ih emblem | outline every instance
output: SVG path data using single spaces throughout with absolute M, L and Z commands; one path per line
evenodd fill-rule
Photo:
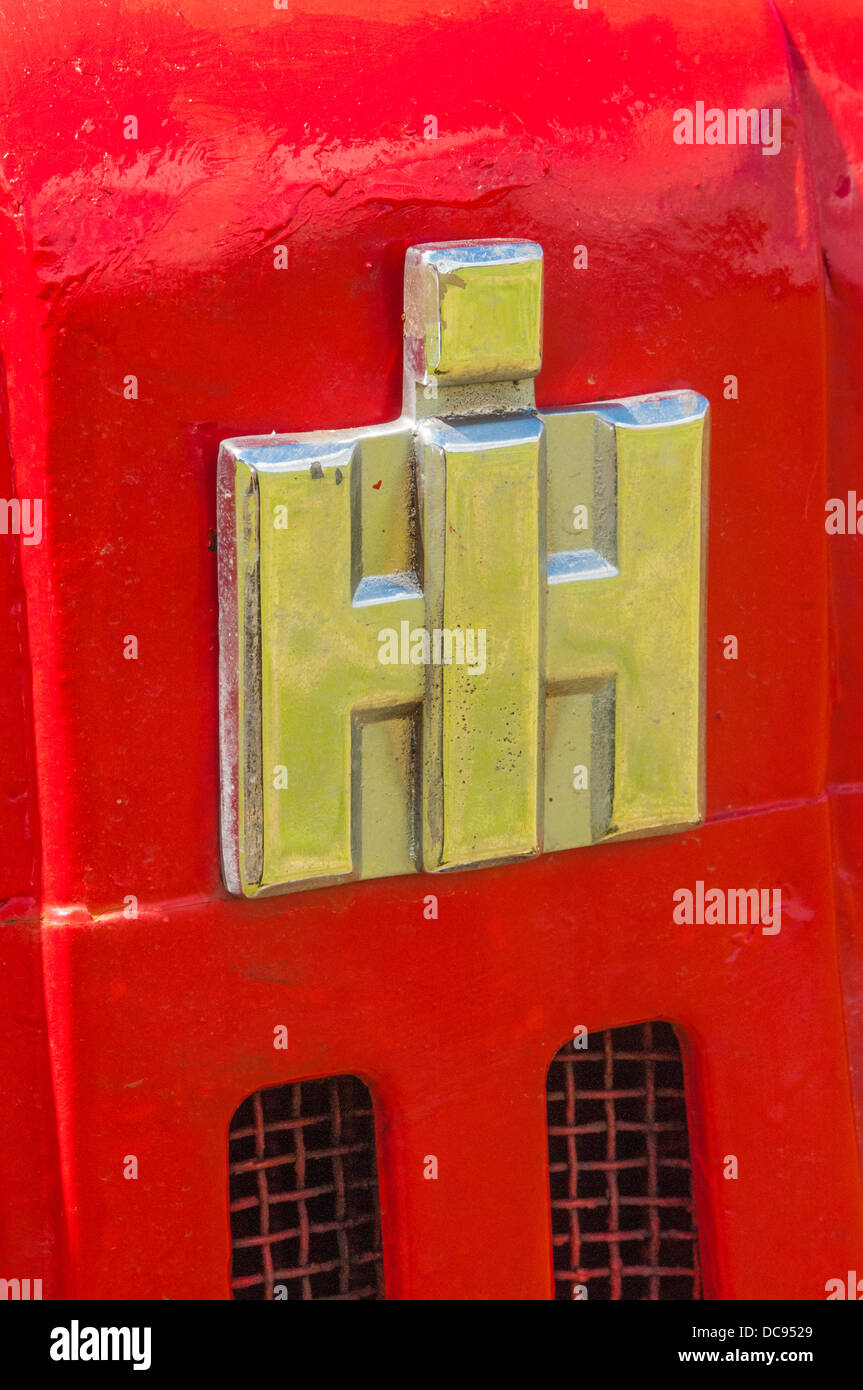
M 219 461 L 222 831 L 224 872 L 229 890 L 249 895 L 360 878 L 482 865 L 695 822 L 701 818 L 701 679 L 706 400 L 687 390 L 560 410 L 536 411 L 532 383 L 541 366 L 542 248 L 530 242 L 481 241 L 413 247 L 405 268 L 405 403 L 402 418 L 381 427 L 226 440 Z

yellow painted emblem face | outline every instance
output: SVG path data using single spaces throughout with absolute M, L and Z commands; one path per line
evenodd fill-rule
M 541 364 L 543 269 L 541 249 L 532 242 L 446 243 L 410 248 L 405 273 L 405 408 L 399 420 L 381 427 L 225 441 L 219 460 L 220 652 L 223 864 L 228 889 L 248 896 L 351 879 L 474 866 L 696 823 L 702 815 L 702 657 L 707 401 L 689 390 L 538 413 L 532 381 Z

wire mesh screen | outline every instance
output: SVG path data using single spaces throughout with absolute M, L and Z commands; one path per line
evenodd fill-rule
M 384 1298 L 377 1169 L 372 1101 L 367 1088 L 354 1076 L 339 1076 L 269 1088 L 255 1093 L 244 1101 L 232 1119 L 229 1140 L 230 1210 L 232 1241 L 231 1287 L 233 1299 L 375 1300 Z
M 648 1023 L 590 1035 L 585 1051 L 569 1043 L 555 1057 L 548 1072 L 547 1089 L 555 1291 L 557 1300 L 692 1300 L 701 1298 L 682 1063 L 678 1042 L 670 1024 Z

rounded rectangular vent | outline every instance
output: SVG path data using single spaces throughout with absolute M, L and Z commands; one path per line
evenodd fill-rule
M 229 1141 L 230 1210 L 232 1241 L 231 1297 L 244 1300 L 351 1300 L 384 1298 L 376 1151 L 372 1099 L 366 1087 L 354 1076 L 344 1075 L 272 1087 L 255 1093 L 242 1102 L 231 1122 Z
M 681 1053 L 673 1028 L 665 1023 L 649 1023 L 592 1034 L 583 1050 L 570 1042 L 552 1060 L 547 1079 L 549 1154 L 556 1300 L 693 1300 L 701 1296 Z

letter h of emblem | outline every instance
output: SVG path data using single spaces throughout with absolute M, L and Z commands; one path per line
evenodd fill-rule
M 697 822 L 702 815 L 702 655 L 707 401 L 692 391 L 667 392 L 567 409 L 536 409 L 533 388 L 542 354 L 543 256 L 532 242 L 471 241 L 413 246 L 405 257 L 405 402 L 400 419 L 377 427 L 228 440 L 219 455 L 219 513 L 222 856 L 227 887 L 249 896 L 359 878 L 476 866 Z M 483 636 L 484 660 L 462 659 L 477 636 Z

